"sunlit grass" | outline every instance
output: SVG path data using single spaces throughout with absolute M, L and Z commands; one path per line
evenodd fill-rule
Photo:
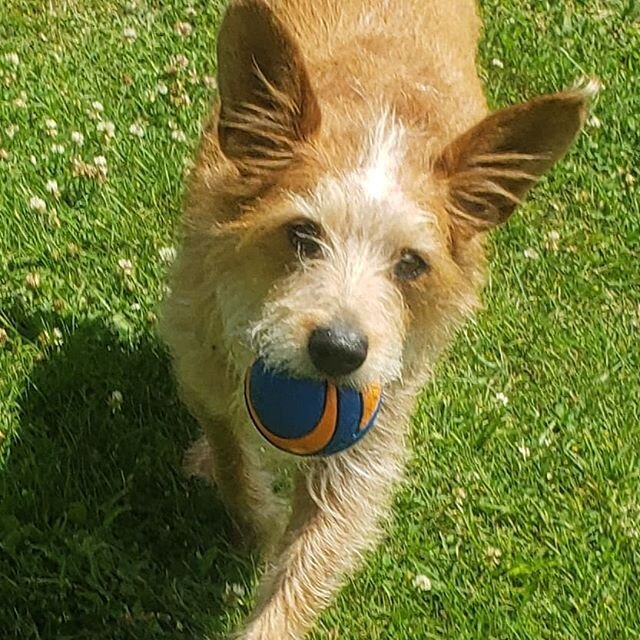
M 162 295 L 165 269 L 172 256 L 182 185 L 213 90 L 215 35 L 221 7 L 214 0 L 62 1 L 5 0 L 0 11 L 0 579 L 0 635 L 4 638 L 95 639 L 196 638 L 225 631 L 247 611 L 256 573 L 250 561 L 237 556 L 228 541 L 229 527 L 212 490 L 181 477 L 179 459 L 197 428 L 177 400 L 166 359 L 155 335 L 155 308 Z M 487 25 L 481 56 L 483 77 L 494 107 L 570 85 L 584 75 L 598 75 L 605 86 L 578 145 L 492 243 L 493 264 L 485 311 L 463 334 L 419 404 L 413 432 L 415 455 L 385 543 L 322 619 L 316 639 L 604 639 L 640 637 L 638 574 L 640 567 L 640 373 L 640 219 L 638 157 L 640 145 L 640 27 L 636 2 L 490 1 L 482 2 Z

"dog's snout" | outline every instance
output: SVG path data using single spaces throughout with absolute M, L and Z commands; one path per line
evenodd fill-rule
M 368 350 L 368 341 L 367 336 L 350 326 L 339 324 L 316 328 L 310 335 L 308 343 L 308 351 L 311 359 L 316 368 L 322 373 L 332 377 L 351 373 L 359 368 L 366 359 Z

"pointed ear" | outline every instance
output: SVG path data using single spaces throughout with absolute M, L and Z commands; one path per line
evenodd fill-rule
M 217 45 L 220 110 L 218 129 L 219 142 L 223 153 L 243 171 L 255 172 L 283 168 L 293 159 L 296 144 L 309 139 L 320 126 L 320 110 L 309 80 L 302 53 L 290 33 L 262 0 L 232 0 L 222 21 Z
M 550 167 L 565 154 L 583 124 L 589 100 L 598 90 L 597 82 L 593 81 L 582 89 L 547 95 L 493 113 L 455 140 L 446 148 L 436 164 L 436 175 L 447 182 L 449 208 L 455 223 L 461 223 L 470 231 L 484 230 L 506 221 L 528 191 Z

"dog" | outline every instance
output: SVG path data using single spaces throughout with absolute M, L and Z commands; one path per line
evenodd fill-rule
M 407 457 L 407 432 L 416 396 L 429 381 L 435 361 L 478 305 L 485 272 L 483 241 L 487 231 L 506 221 L 541 175 L 565 154 L 582 126 L 596 81 L 489 113 L 476 68 L 476 52 L 481 26 L 475 0 L 230 0 L 217 39 L 218 94 L 203 133 L 185 199 L 181 246 L 161 314 L 161 334 L 171 353 L 181 397 L 205 433 L 188 455 L 190 469 L 214 482 L 240 534 L 263 551 L 267 563 L 254 610 L 234 637 L 244 640 L 290 640 L 302 638 L 367 551 L 376 543 Z M 377 382 L 385 390 L 377 423 L 355 446 L 331 456 L 302 458 L 282 453 L 265 443 L 250 421 L 242 398 L 245 373 L 258 356 L 271 367 L 294 377 L 327 380 L 358 390 Z M 274 492 L 274 469 L 287 467 L 292 486 L 288 495 Z M 312 337 L 322 330 L 328 337 L 316 352 L 311 354 Z

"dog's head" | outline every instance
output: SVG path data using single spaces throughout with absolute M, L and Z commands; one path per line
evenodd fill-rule
M 332 378 L 357 387 L 379 380 L 385 384 L 422 371 L 431 364 L 461 320 L 475 307 L 483 270 L 482 233 L 507 219 L 537 179 L 565 153 L 582 124 L 591 88 L 546 96 L 493 113 L 462 134 L 433 147 L 385 105 L 348 107 L 334 99 L 331 107 L 322 111 L 300 48 L 290 33 L 263 3 L 256 0 L 233 2 L 225 17 L 218 40 L 219 107 L 203 147 L 194 198 L 200 202 L 217 193 L 214 252 L 211 267 L 227 345 L 241 361 L 260 354 L 272 365 L 299 376 Z

